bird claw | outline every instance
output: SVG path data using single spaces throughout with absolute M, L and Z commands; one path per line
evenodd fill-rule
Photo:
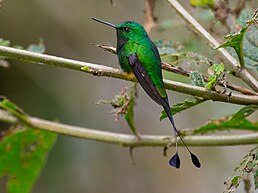
M 174 144 L 176 139 L 174 138 L 176 137 L 167 137 L 162 140 L 168 140 L 168 142 L 165 147 L 168 148 L 172 146 L 174 145 L 172 144 Z
M 172 146 L 173 146 L 175 138 L 173 136 L 173 140 L 172 137 L 167 137 L 162 140 L 168 140 L 168 143 L 166 145 L 163 149 L 163 154 L 166 158 L 167 155 L 167 151 L 169 147 L 170 148 Z
M 135 75 L 131 72 L 128 72 L 126 73 L 129 79 L 131 80 L 135 79 Z

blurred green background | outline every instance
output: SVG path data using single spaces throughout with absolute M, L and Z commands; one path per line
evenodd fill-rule
M 57 143 L 49 155 L 48 161 L 39 179 L 33 189 L 32 193 L 83 193 L 87 192 L 94 193 L 104 192 L 108 193 L 141 192 L 155 193 L 160 192 L 179 192 L 214 193 L 223 191 L 223 182 L 228 178 L 231 171 L 252 146 L 220 147 L 199 147 L 191 148 L 199 157 L 202 163 L 202 169 L 197 169 L 192 166 L 187 153 L 184 148 L 180 148 L 182 166 L 180 170 L 169 167 L 168 160 L 175 148 L 170 149 L 167 157 L 163 157 L 161 148 L 138 148 L 134 150 L 136 165 L 133 165 L 129 155 L 129 150 L 120 146 L 107 144 L 64 136 L 60 136 Z M 89 18 L 93 16 L 116 23 L 126 20 L 134 20 L 143 24 L 145 1 L 130 0 L 132 1 L 120 0 L 115 1 L 116 6 L 111 6 L 110 1 L 106 0 L 95 1 L 91 0 L 25 0 L 21 1 L 13 0 L 5 0 L 0 11 L 0 37 L 11 40 L 12 45 L 19 45 L 26 47 L 30 44 L 38 42 L 39 38 L 43 38 L 47 49 L 45 53 L 119 68 L 116 56 L 91 45 L 91 43 L 103 43 L 116 45 L 116 38 L 114 30 L 94 22 Z M 38 65 L 11 60 L 10 68 L 0 68 L 0 95 L 4 95 L 21 107 L 31 115 L 50 120 L 58 120 L 64 123 L 90 128 L 123 133 L 131 133 L 130 129 L 124 120 L 114 121 L 114 116 L 110 113 L 111 107 L 106 105 L 94 105 L 99 99 L 112 99 L 124 86 L 131 86 L 130 82 L 109 78 L 99 78 L 85 73 L 42 65 Z M 162 39 L 178 41 L 185 45 L 186 49 L 200 53 L 212 59 L 216 52 L 212 51 L 208 46 L 190 31 L 166 1 L 157 1 L 154 13 L 158 16 L 158 23 L 167 22 L 172 22 L 173 26 L 165 31 L 154 27 L 149 36 L 154 40 Z M 157 105 L 139 88 L 139 95 L 135 112 L 135 122 L 139 132 L 146 134 L 171 134 L 171 126 L 167 120 L 160 122 L 159 117 L 161 108 Z M 203 104 L 181 113 L 175 116 L 177 128 L 194 128 L 204 124 L 207 120 L 224 116 L 236 112 L 242 106 L 215 102 L 207 102 Z M 194 9 L 190 7 L 188 1 L 180 1 L 206 27 L 209 23 L 213 13 L 200 9 Z M 169 91 L 168 93 L 171 103 L 183 101 L 187 95 Z M 174 80 L 185 81 L 185 78 L 166 73 L 166 77 Z M 4 191 L 2 178 L 0 182 L 0 192 Z M 255 0 L 247 5 L 251 7 L 255 5 Z M 254 120 L 258 113 L 249 117 Z M 237 192 L 242 192 L 244 188 L 240 187 Z M 218 23 L 218 28 L 222 27 Z

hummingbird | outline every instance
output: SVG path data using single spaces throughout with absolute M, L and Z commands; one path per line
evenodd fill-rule
M 176 151 L 173 157 L 170 159 L 169 164 L 173 167 L 180 168 L 180 160 L 178 152 L 178 143 L 177 136 L 181 139 L 182 143 L 190 154 L 192 162 L 196 167 L 200 168 L 201 165 L 196 155 L 193 154 L 187 146 L 184 141 L 176 127 L 170 107 L 169 102 L 166 91 L 164 85 L 162 73 L 161 60 L 157 47 L 152 41 L 145 30 L 142 25 L 134 21 L 125 21 L 119 24 L 114 24 L 92 17 L 92 19 L 96 21 L 111 27 L 116 30 L 117 39 L 117 43 L 116 52 L 118 57 L 119 63 L 123 71 L 129 73 L 133 73 L 140 84 L 149 97 L 159 105 L 161 105 L 165 111 L 172 125 L 175 137 L 176 145 Z

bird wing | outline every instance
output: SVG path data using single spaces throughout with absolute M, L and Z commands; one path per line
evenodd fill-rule
M 160 105 L 164 106 L 166 103 L 166 98 L 163 98 L 156 87 L 153 82 L 150 78 L 147 72 L 141 64 L 138 58 L 136 53 L 129 55 L 129 63 L 133 70 L 133 72 L 138 81 L 146 92 L 154 101 Z

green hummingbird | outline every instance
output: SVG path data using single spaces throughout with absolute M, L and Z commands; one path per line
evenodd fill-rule
M 96 21 L 112 27 L 116 29 L 117 39 L 117 46 L 116 50 L 118 57 L 119 63 L 121 67 L 125 72 L 129 73 L 133 73 L 142 87 L 145 91 L 155 102 L 163 107 L 172 125 L 175 136 L 176 142 L 176 152 L 174 156 L 170 159 L 169 164 L 174 167 L 179 168 L 180 166 L 180 159 L 178 153 L 177 134 L 190 154 L 191 156 L 192 162 L 198 169 L 201 165 L 197 157 L 189 150 L 181 136 L 176 127 L 170 107 L 169 102 L 164 85 L 162 73 L 161 63 L 161 59 L 158 50 L 156 46 L 151 40 L 148 35 L 143 26 L 136 22 L 132 21 L 126 21 L 116 25 L 93 17 L 91 18 Z

